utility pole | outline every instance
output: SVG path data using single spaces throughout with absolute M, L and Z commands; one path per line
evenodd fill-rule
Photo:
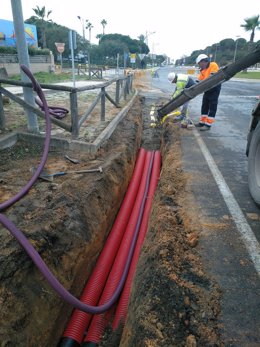
M 21 0 L 11 0 L 11 2 L 13 17 L 14 27 L 16 39 L 16 43 L 19 63 L 24 65 L 30 69 L 29 57 L 28 52 L 27 44 L 25 36 L 23 14 L 22 9 Z M 37 117 L 33 112 L 25 109 L 25 112 L 27 116 L 28 122 L 28 131 L 34 133 L 38 133 L 39 129 Z M 33 93 L 32 89 L 27 87 L 23 87 L 24 100 L 30 105 L 35 106 L 35 102 Z M 21 76 L 21 80 L 24 82 L 30 82 L 29 78 L 25 74 L 20 68 Z

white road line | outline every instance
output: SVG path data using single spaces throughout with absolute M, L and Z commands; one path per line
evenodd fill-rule
M 194 135 L 198 143 L 206 161 L 217 184 L 219 189 L 230 212 L 238 230 L 241 238 L 247 250 L 257 272 L 260 277 L 260 246 L 252 230 L 246 220 L 238 204 L 228 186 L 225 181 L 214 160 L 201 137 L 195 129 Z

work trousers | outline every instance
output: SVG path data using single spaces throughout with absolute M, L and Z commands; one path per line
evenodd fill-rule
M 181 110 L 181 115 L 185 116 L 186 118 L 188 111 L 189 101 L 188 101 L 184 103 Z
M 214 118 L 216 114 L 217 110 L 218 100 L 221 88 L 221 85 L 219 85 L 215 87 L 204 93 L 202 101 L 201 112 L 201 114 L 207 116 L 211 118 Z

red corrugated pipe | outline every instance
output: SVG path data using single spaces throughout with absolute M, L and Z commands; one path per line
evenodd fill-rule
M 149 217 L 152 205 L 154 194 L 156 189 L 160 174 L 161 162 L 161 156 L 159 151 L 156 151 L 155 155 L 153 168 L 149 190 L 144 212 L 140 229 L 139 235 L 132 260 L 127 279 L 116 309 L 115 316 L 112 327 L 114 331 L 125 324 L 130 294 L 131 286 L 140 253 L 147 230 L 148 226 Z
M 136 199 L 126 230 L 119 249 L 101 297 L 99 301 L 99 305 L 106 303 L 110 298 L 118 284 L 122 275 L 124 269 L 126 265 L 127 257 L 130 251 L 130 247 L 132 246 L 132 253 L 134 250 L 138 234 L 140 227 L 142 219 L 145 204 L 148 192 L 154 157 L 154 152 L 147 152 L 147 154 L 144 168 L 141 182 Z M 94 344 L 98 344 L 108 321 L 110 313 L 107 314 L 101 314 L 93 316 L 86 336 L 84 339 L 83 346 L 90 346 Z M 135 234 L 136 239 L 134 243 L 132 241 Z
M 96 305 L 99 299 L 113 263 L 119 247 L 132 211 L 142 176 L 145 159 L 147 154 L 143 147 L 139 151 L 134 171 L 124 199 L 104 247 L 100 255 L 93 271 L 84 289 L 80 299 L 83 302 L 90 305 Z M 59 345 L 61 347 L 65 347 L 80 346 L 81 342 L 82 342 L 84 333 L 89 324 L 92 315 L 88 313 L 75 309 L 67 326 Z

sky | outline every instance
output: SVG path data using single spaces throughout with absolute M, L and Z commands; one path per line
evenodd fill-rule
M 260 14 L 260 0 L 252 0 L 241 1 L 235 0 L 202 1 L 190 0 L 183 1 L 166 0 L 158 1 L 156 5 L 150 0 L 128 0 L 124 2 L 120 0 L 75 0 L 71 2 L 63 0 L 21 0 L 24 21 L 35 14 L 33 8 L 45 6 L 46 11 L 53 11 L 49 17 L 55 22 L 76 31 L 81 35 L 83 34 L 82 21 L 77 17 L 79 16 L 84 20 L 88 20 L 93 26 L 91 33 L 91 43 L 98 44 L 96 36 L 104 31 L 101 22 L 104 18 L 107 22 L 105 29 L 105 34 L 117 33 L 129 36 L 133 39 L 137 39 L 141 35 L 147 36 L 150 53 L 158 54 L 165 54 L 172 59 L 179 59 L 185 55 L 189 56 L 194 50 L 203 49 L 227 38 L 236 39 L 241 37 L 249 41 L 251 32 L 246 32 L 240 25 L 245 23 L 244 19 Z M 13 20 L 11 0 L 1 0 L 0 19 Z M 255 41 L 260 40 L 260 30 L 256 30 Z M 86 38 L 89 39 L 89 31 L 86 29 Z

